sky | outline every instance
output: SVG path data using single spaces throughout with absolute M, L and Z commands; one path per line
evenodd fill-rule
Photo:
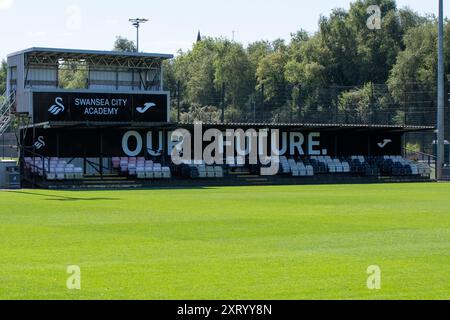
M 349 8 L 350 0 L 218 0 L 173 0 L 169 1 L 135 0 L 122 1 L 112 0 L 0 0 L 0 59 L 13 52 L 31 47 L 72 48 L 81 49 L 108 50 L 112 48 L 115 38 L 120 35 L 135 41 L 136 31 L 127 20 L 131 18 L 149 18 L 149 22 L 141 27 L 140 38 L 140 51 L 158 53 L 168 53 L 175 54 L 179 49 L 188 50 L 197 37 L 198 31 L 207 36 L 223 36 L 231 39 L 235 30 L 234 39 L 244 44 L 263 39 L 272 40 L 279 38 L 289 39 L 291 33 L 302 28 L 312 33 L 317 31 L 319 15 L 329 15 L 333 8 Z M 399 7 L 407 6 L 421 13 L 438 14 L 438 0 L 397 0 Z M 450 2 L 445 8 L 445 15 L 450 18 Z

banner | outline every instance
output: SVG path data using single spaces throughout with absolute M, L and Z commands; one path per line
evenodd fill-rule
M 55 156 L 71 158 L 96 157 L 102 156 L 107 157 L 126 156 L 130 157 L 139 156 L 169 156 L 177 142 L 172 135 L 176 128 L 161 130 L 163 129 L 155 128 L 134 130 L 116 129 L 36 129 L 34 137 L 29 130 L 25 139 L 25 146 L 35 146 L 37 152 L 45 156 Z M 288 131 L 280 130 L 278 148 L 280 155 L 291 157 L 308 156 L 329 156 L 334 157 L 400 155 L 402 151 L 402 133 L 361 131 L 353 132 L 332 131 L 328 130 L 324 131 Z M 195 140 L 200 141 L 200 150 L 205 150 L 213 141 L 205 139 L 205 129 L 201 136 L 197 137 L 193 129 L 187 130 L 191 135 L 192 150 L 195 150 Z M 234 149 L 247 149 L 249 144 L 241 145 L 224 132 L 218 138 L 224 151 L 227 145 L 231 145 L 230 140 L 234 140 Z M 256 147 L 270 150 L 274 144 L 269 131 L 269 139 L 262 144 L 259 140 Z
M 34 123 L 41 123 L 53 121 L 62 122 L 83 122 L 87 121 L 96 122 L 141 122 L 164 123 L 168 122 L 168 112 L 169 98 L 167 93 L 149 94 L 141 93 L 131 94 L 98 93 L 66 92 L 33 92 L 33 103 Z

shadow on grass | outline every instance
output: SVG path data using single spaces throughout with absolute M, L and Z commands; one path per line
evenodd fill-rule
M 8 192 L 24 195 L 29 195 L 47 197 L 53 197 L 51 198 L 47 198 L 42 200 L 51 201 L 73 202 L 80 201 L 119 201 L 123 199 L 115 198 L 108 198 L 104 197 L 92 198 L 87 198 L 73 197 L 58 195 L 52 195 L 35 192 L 25 191 L 10 191 Z

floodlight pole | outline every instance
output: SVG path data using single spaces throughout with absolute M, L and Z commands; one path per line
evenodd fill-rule
M 141 24 L 145 23 L 149 21 L 148 19 L 137 18 L 135 19 L 129 19 L 129 20 L 136 29 L 137 33 L 136 42 L 136 51 L 139 52 L 139 32 L 140 24 Z
M 445 97 L 445 93 L 444 58 L 444 37 L 443 0 L 439 0 L 439 16 L 438 47 L 438 101 L 437 124 L 437 158 L 436 165 L 437 179 L 442 181 L 443 175 L 444 153 L 444 142 L 445 138 L 444 133 L 444 115 Z

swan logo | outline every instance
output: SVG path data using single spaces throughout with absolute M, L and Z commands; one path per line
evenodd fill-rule
M 37 150 L 39 150 L 45 147 L 46 145 L 45 140 L 44 142 L 44 138 L 43 136 L 39 136 L 37 140 L 34 144 L 33 147 Z
M 61 97 L 57 97 L 55 100 L 55 104 L 48 109 L 49 113 L 55 116 L 56 116 L 65 111 L 65 107 L 63 104 L 63 100 Z
M 382 143 L 378 143 L 378 147 L 382 149 L 384 149 L 388 144 L 392 143 L 392 140 L 390 139 L 385 139 Z
M 157 106 L 156 105 L 155 103 L 146 103 L 145 102 L 144 107 L 139 107 L 135 109 L 141 114 L 142 114 L 146 113 L 149 110 Z

